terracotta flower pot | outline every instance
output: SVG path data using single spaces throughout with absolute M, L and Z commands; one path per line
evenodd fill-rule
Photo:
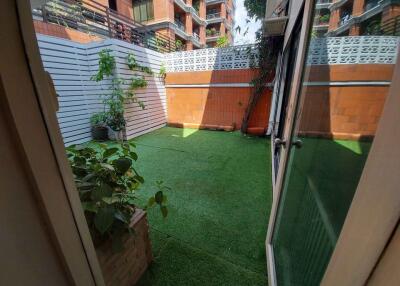
M 151 245 L 148 232 L 148 225 L 146 213 L 140 209 L 136 209 L 131 222 L 131 227 L 135 230 L 133 235 L 126 234 L 124 241 L 124 249 L 120 252 L 116 253 L 112 252 L 111 241 L 108 241 L 96 249 L 98 258 L 105 282 L 107 286 L 130 286 L 135 285 L 142 275 L 145 272 L 152 260 L 152 256 Z

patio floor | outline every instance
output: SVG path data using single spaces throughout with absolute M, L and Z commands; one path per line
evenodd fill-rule
M 135 139 L 139 156 L 138 169 L 146 181 L 139 193 L 143 200 L 156 191 L 154 181 L 161 180 L 173 189 L 167 193 L 169 216 L 164 220 L 157 208 L 150 209 L 148 213 L 154 258 L 154 262 L 138 285 L 194 285 L 210 286 L 235 285 L 266 285 L 265 252 L 264 244 L 271 203 L 270 144 L 266 139 L 242 136 L 239 132 L 223 132 L 173 128 L 166 127 Z

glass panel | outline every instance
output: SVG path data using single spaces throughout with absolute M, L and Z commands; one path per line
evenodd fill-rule
M 293 77 L 295 62 L 299 44 L 300 34 L 300 30 L 301 26 L 298 24 L 295 30 L 294 36 L 289 45 L 289 49 L 284 52 L 283 57 L 283 64 L 281 68 L 281 74 L 278 88 L 277 97 L 275 101 L 274 118 L 274 122 L 272 134 L 272 138 L 283 138 L 284 124 L 287 113 L 287 105 L 289 96 L 291 89 L 291 84 Z M 282 150 L 281 146 L 276 146 L 274 143 L 273 156 L 274 172 L 275 180 L 278 173 L 279 167 L 280 158 L 280 154 Z M 285 76 L 283 76 L 283 72 L 287 72 Z
M 152 0 L 148 0 L 147 3 L 147 11 L 148 15 L 147 20 L 150 20 L 154 18 L 154 11 L 153 2 Z
M 303 74 L 303 81 L 298 102 L 292 140 L 299 143 L 291 148 L 272 242 L 274 251 L 278 285 L 319 285 L 336 244 L 366 161 L 382 111 L 396 59 L 399 32 L 398 27 L 399 17 L 392 13 L 390 5 L 376 9 L 380 2 L 363 6 L 362 1 L 354 0 L 345 5 L 334 8 L 327 17 L 327 11 L 317 4 L 314 11 L 315 21 L 310 34 L 310 42 L 306 64 Z M 364 9 L 374 9 L 369 12 Z M 351 21 L 354 17 L 358 21 Z
M 146 3 L 147 2 L 142 1 L 140 5 L 140 11 L 141 17 L 141 21 L 146 21 L 147 19 Z

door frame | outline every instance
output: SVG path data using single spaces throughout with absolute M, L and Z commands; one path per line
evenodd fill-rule
M 287 163 L 290 151 L 292 129 L 294 122 L 298 97 L 300 92 L 306 55 L 309 39 L 309 32 L 312 27 L 312 17 L 315 0 L 305 0 L 303 14 L 298 16 L 303 17 L 302 20 L 298 50 L 295 64 L 291 90 L 290 91 L 288 103 L 288 112 L 284 123 L 280 121 L 280 124 L 284 124 L 283 140 L 287 142 L 282 148 L 279 163 L 279 168 L 276 180 L 273 186 L 273 198 L 267 233 L 266 242 L 267 267 L 268 273 L 268 281 L 270 286 L 274 286 L 277 285 L 275 266 L 274 257 L 274 253 L 272 245 L 272 239 L 276 221 L 279 204 L 283 187 L 284 179 L 287 168 Z
M 71 285 L 105 285 L 101 270 L 73 178 L 73 175 L 66 156 L 64 144 L 56 116 L 58 105 L 54 88 L 50 77 L 45 73 L 40 55 L 32 18 L 30 2 L 26 0 L 5 0 L 2 17 L 8 23 L 2 27 L 8 32 L 6 40 L 13 44 L 3 46 L 4 55 L 15 56 L 21 63 L 7 70 L 2 71 L 2 77 L 8 73 L 18 70 L 19 79 L 5 81 L 3 102 L 9 111 L 10 123 L 18 139 L 19 151 L 29 172 L 29 177 L 37 192 L 34 194 L 47 225 L 51 242 L 56 247 L 59 258 L 62 262 Z M 22 78 L 30 85 L 17 85 Z M 18 54 L 23 50 L 23 56 Z M 19 91 L 14 91 L 17 86 Z
M 400 194 L 397 189 L 400 184 L 399 172 L 400 168 L 400 149 L 398 145 L 400 138 L 400 127 L 398 123 L 400 119 L 400 92 L 400 46 L 393 75 L 392 82 L 371 148 L 353 199 L 337 242 L 320 285 L 326 286 L 341 285 L 367 285 L 377 283 L 372 278 L 382 259 L 382 256 L 395 232 L 400 219 Z M 302 79 L 304 75 L 306 54 L 309 39 L 308 35 L 312 26 L 312 15 L 316 0 L 305 0 L 299 47 L 288 105 L 288 114 L 285 120 L 284 135 L 282 139 L 286 141 L 286 146 L 282 150 L 277 178 L 273 188 L 273 200 L 269 222 L 266 243 L 268 278 L 270 286 L 277 285 L 272 240 L 280 200 L 290 152 L 292 135 L 295 123 L 296 109 L 301 106 L 300 97 Z
M 335 248 L 323 278 L 321 285 L 325 286 L 342 285 L 362 285 L 375 284 L 377 280 L 370 280 L 380 261 L 386 248 L 395 232 L 400 218 L 400 194 L 399 190 L 400 182 L 400 149 L 398 145 L 400 138 L 400 92 L 400 46 L 397 55 L 397 60 L 390 87 L 374 139 L 358 185 Z

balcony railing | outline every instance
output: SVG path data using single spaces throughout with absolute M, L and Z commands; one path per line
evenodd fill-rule
M 207 33 L 206 31 L 206 38 L 211 38 L 220 36 L 222 34 L 218 31 L 214 32 L 209 32 Z
M 47 2 L 38 9 L 34 9 L 32 12 L 34 19 L 50 23 L 59 25 L 85 33 L 89 33 L 104 38 L 113 38 L 118 39 L 154 50 L 162 52 L 167 52 L 174 51 L 175 47 L 173 41 L 168 37 L 163 35 L 157 34 L 153 31 L 149 30 L 146 26 L 142 25 L 95 1 L 85 0 L 76 1 L 73 4 L 58 0 L 52 0 Z
M 342 17 L 341 17 L 338 24 L 340 25 L 338 26 L 342 26 L 348 23 L 352 18 L 352 16 L 350 15 L 346 15 Z
M 206 15 L 206 19 L 208 20 L 212 19 L 216 19 L 221 18 L 221 13 L 217 12 L 219 13 L 211 13 Z
M 200 39 L 199 35 L 195 32 L 192 33 L 194 34 L 192 34 L 194 38 L 198 41 L 200 41 Z
M 319 16 L 315 17 L 314 21 L 314 25 L 317 26 L 324 26 L 329 25 L 329 22 L 330 18 L 326 16 Z
M 328 4 L 332 3 L 332 0 L 317 0 L 316 4 Z
M 380 1 L 378 0 L 373 0 L 371 1 L 366 1 L 364 8 L 364 12 L 366 12 L 377 6 L 378 6 Z
M 177 27 L 184 32 L 185 32 L 185 24 L 178 19 L 174 19 L 174 22 Z

